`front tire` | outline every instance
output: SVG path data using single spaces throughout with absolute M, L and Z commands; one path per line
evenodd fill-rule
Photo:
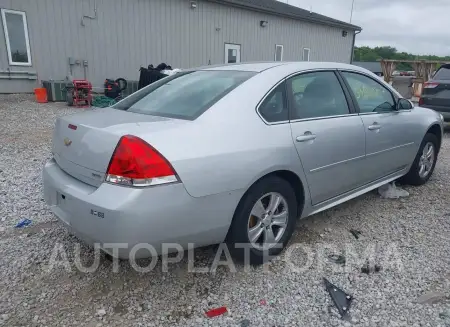
M 295 193 L 292 187 L 286 180 L 274 176 L 270 176 L 259 181 L 250 188 L 240 202 L 236 210 L 226 241 L 234 257 L 241 262 L 257 265 L 263 263 L 272 257 L 278 255 L 285 247 L 291 237 L 295 227 L 297 216 L 297 201 Z
M 401 180 L 402 182 L 410 185 L 419 186 L 425 184 L 431 177 L 435 167 L 437 161 L 438 151 L 438 145 L 439 143 L 437 137 L 433 134 L 429 133 L 425 135 L 419 148 L 419 150 L 409 172 Z

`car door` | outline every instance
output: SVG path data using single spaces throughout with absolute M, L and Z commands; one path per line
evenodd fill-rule
M 305 172 L 311 196 L 311 200 L 314 205 L 340 195 L 364 184 L 364 179 L 360 176 L 363 166 L 365 152 L 364 129 L 362 121 L 349 104 L 347 90 L 344 90 L 337 76 L 335 71 L 315 71 L 300 74 L 287 79 L 287 89 L 290 113 L 290 123 L 293 140 Z
M 349 89 L 353 100 L 365 127 L 366 151 L 366 161 L 365 170 L 369 181 L 374 181 L 399 171 L 407 167 L 411 162 L 414 155 L 414 124 L 412 121 L 411 113 L 412 105 L 402 108 L 397 108 L 397 103 L 398 97 L 378 80 L 363 73 L 348 71 L 342 71 L 340 73 Z

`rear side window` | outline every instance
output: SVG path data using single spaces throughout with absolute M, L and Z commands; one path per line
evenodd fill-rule
M 259 112 L 264 119 L 268 122 L 278 122 L 287 121 L 289 118 L 289 116 L 285 88 L 285 83 L 283 82 L 274 89 L 269 94 L 264 100 L 261 104 L 259 108 Z
M 334 72 L 314 72 L 295 76 L 289 79 L 288 84 L 288 91 L 292 100 L 291 120 L 299 119 L 314 118 L 345 115 L 349 113 L 349 109 L 344 92 Z
M 148 86 L 142 90 L 118 103 L 113 108 L 137 113 L 174 118 L 190 120 L 194 120 L 219 100 L 232 90 L 245 81 L 256 74 L 255 72 L 233 71 L 194 71 L 176 74 L 158 81 Z
M 448 67 L 443 67 L 439 68 L 435 75 L 434 74 L 433 79 L 438 80 L 450 80 L 450 66 Z

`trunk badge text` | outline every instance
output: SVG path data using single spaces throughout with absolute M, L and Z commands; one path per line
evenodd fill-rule
M 92 215 L 96 216 L 100 218 L 104 218 L 104 213 L 102 212 L 96 211 L 92 209 L 91 210 L 91 215 Z
M 69 146 L 73 143 L 72 142 L 69 138 L 65 138 L 64 140 L 64 144 L 67 146 Z

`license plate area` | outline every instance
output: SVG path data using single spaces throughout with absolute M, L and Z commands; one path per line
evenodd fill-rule
M 57 206 L 62 207 L 66 205 L 67 197 L 63 194 L 59 192 L 56 192 L 56 202 Z
M 70 210 L 68 210 L 69 202 L 67 201 L 69 201 L 66 195 L 62 193 L 58 192 L 56 192 L 56 205 L 54 211 L 55 214 L 65 223 L 70 226 L 71 226 L 70 214 Z

